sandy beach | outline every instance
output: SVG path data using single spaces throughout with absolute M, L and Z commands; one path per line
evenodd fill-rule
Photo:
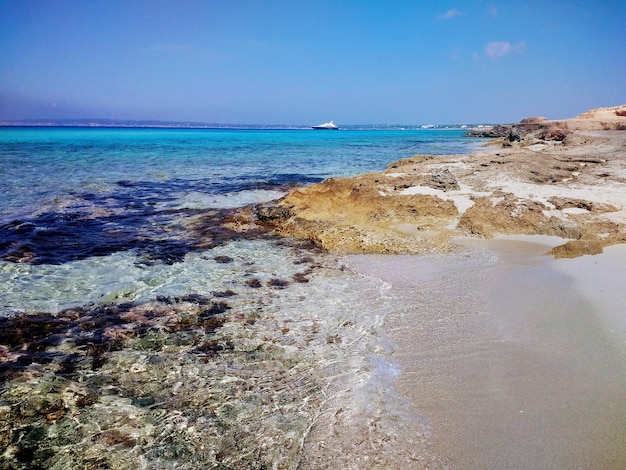
M 416 156 L 392 163 L 386 171 L 347 179 L 334 179 L 292 192 L 277 203 L 258 209 L 259 219 L 274 225 L 279 234 L 310 239 L 332 252 L 348 254 L 347 266 L 390 285 L 392 303 L 384 324 L 397 348 L 393 355 L 401 370 L 396 382 L 399 393 L 409 399 L 414 411 L 425 419 L 432 432 L 430 446 L 444 468 L 595 468 L 626 468 L 626 318 L 623 312 L 626 292 L 626 106 L 593 110 L 565 122 L 533 118 L 507 128 L 505 135 L 474 154 L 444 157 Z
M 226 185 L 243 207 L 203 193 L 220 181 L 202 179 L 193 195 L 187 182 L 122 181 L 97 194 L 69 194 L 58 189 L 62 177 L 43 182 L 52 203 L 24 221 L 17 217 L 4 226 L 8 249 L 3 261 L 5 297 L 0 342 L 0 435 L 2 468 L 274 468 L 321 469 L 626 468 L 626 321 L 623 314 L 626 258 L 626 106 L 597 110 L 568 121 L 533 120 L 499 129 L 504 134 L 469 155 L 415 155 L 392 163 L 382 172 L 280 186 L 281 199 L 260 203 L 240 197 L 241 188 Z M 124 145 L 121 170 L 136 165 L 135 148 L 143 148 Z M 198 196 L 208 197 L 218 208 L 197 209 Z M 109 153 L 109 139 L 86 140 Z M 85 161 L 90 162 L 93 144 L 84 145 Z M 93 177 L 91 162 L 82 175 L 88 180 Z M 399 148 L 377 158 L 396 158 Z M 75 137 L 54 139 L 74 145 Z M 196 148 L 206 152 L 204 136 Z M 172 159 L 181 159 L 175 144 Z
M 390 283 L 396 306 L 387 318 L 387 329 L 398 347 L 393 355 L 402 371 L 396 382 L 400 393 L 409 398 L 417 413 L 426 417 L 432 432 L 432 452 L 440 457 L 446 468 L 623 468 L 626 463 L 626 409 L 626 370 L 624 366 L 626 332 L 620 310 L 624 302 L 624 282 L 626 271 L 626 250 L 618 246 L 600 255 L 557 261 L 543 254 L 551 246 L 531 239 L 470 242 L 470 251 L 435 256 L 403 255 L 358 255 L 351 258 L 351 265 L 357 270 Z M 585 269 L 592 264 L 596 270 Z

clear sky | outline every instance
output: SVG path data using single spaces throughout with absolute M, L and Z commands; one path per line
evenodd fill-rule
M 339 124 L 455 124 L 489 122 L 516 122 L 528 116 L 543 116 L 553 119 L 571 117 L 589 109 L 626 103 L 626 0 L 522 0 L 518 1 L 374 0 L 0 0 L 0 119 L 57 118 L 143 119 L 258 124 L 315 124 L 332 119 Z

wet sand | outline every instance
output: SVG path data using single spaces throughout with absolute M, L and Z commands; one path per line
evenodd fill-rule
M 626 250 L 622 247 L 608 248 L 604 254 L 560 261 L 544 255 L 551 241 L 540 237 L 469 242 L 466 252 L 419 256 L 353 256 L 349 264 L 360 272 L 390 283 L 394 303 L 385 324 L 397 347 L 394 355 L 402 372 L 396 382 L 400 394 L 409 398 L 418 414 L 424 417 L 431 429 L 432 449 L 450 469 L 496 468 L 533 469 L 575 468 L 592 469 L 626 468 L 626 330 L 620 309 L 626 302 Z

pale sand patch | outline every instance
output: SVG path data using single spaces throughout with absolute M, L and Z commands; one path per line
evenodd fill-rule
M 616 345 L 626 353 L 626 245 L 622 244 L 605 247 L 603 253 L 596 255 L 587 255 L 571 259 L 555 259 L 550 264 L 551 268 L 570 277 L 576 292 L 583 297 Z M 549 249 L 562 244 L 568 240 L 559 237 L 531 235 L 515 235 L 509 236 L 499 235 L 493 240 L 488 242 L 470 239 L 460 242 L 467 245 L 478 244 L 484 244 L 506 255 L 507 259 L 516 258 L 515 264 L 522 263 L 525 256 L 532 255 L 540 255 L 546 253 Z
M 398 347 L 394 355 L 402 371 L 396 382 L 399 392 L 410 398 L 417 412 L 427 420 L 432 429 L 432 448 L 450 468 L 467 469 L 472 468 L 626 468 L 626 350 L 617 347 L 623 336 L 625 283 L 626 247 L 611 247 L 603 255 L 555 261 L 543 254 L 562 239 L 524 237 L 475 242 L 466 252 L 420 256 L 396 256 L 370 255 L 349 257 L 347 263 L 362 273 L 384 280 L 391 285 L 390 311 L 385 325 Z
M 552 198 L 557 197 L 568 199 L 588 201 L 595 203 L 612 205 L 616 207 L 616 211 L 603 215 L 607 219 L 622 224 L 626 223 L 626 193 L 623 186 L 612 183 L 594 186 L 582 184 L 571 184 L 567 186 L 549 185 L 539 185 L 507 179 L 502 179 L 488 187 L 512 194 L 521 199 L 528 199 L 539 202 L 549 207 L 555 207 L 548 201 Z M 562 219 L 565 214 L 585 214 L 590 212 L 577 208 L 567 208 L 560 211 L 545 211 L 547 216 L 552 215 Z
M 617 345 L 626 352 L 626 245 L 615 245 L 605 248 L 602 254 L 592 256 L 588 255 L 572 259 L 565 259 L 555 260 L 553 265 L 556 270 L 569 276 L 574 280 L 574 288 L 590 302 L 607 332 Z
M 435 196 L 443 200 L 451 200 L 455 205 L 460 215 L 464 214 L 466 210 L 473 206 L 474 203 L 470 196 L 475 197 L 489 195 L 492 193 L 482 193 L 478 191 L 474 191 L 466 185 L 461 185 L 461 190 L 444 191 L 426 186 L 413 186 L 403 189 L 400 193 L 400 195 L 428 195 Z

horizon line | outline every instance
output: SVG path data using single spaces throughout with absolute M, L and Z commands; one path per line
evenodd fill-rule
M 164 120 L 156 119 L 122 119 L 100 118 L 29 118 L 27 119 L 0 119 L 0 127 L 156 127 L 180 128 L 249 129 L 312 129 L 312 124 L 273 124 L 239 123 Z M 342 124 L 338 127 L 347 128 L 388 129 L 417 128 L 424 129 L 459 128 L 489 125 L 500 125 L 504 123 L 476 122 L 472 123 L 422 124 L 397 123 L 373 123 Z

